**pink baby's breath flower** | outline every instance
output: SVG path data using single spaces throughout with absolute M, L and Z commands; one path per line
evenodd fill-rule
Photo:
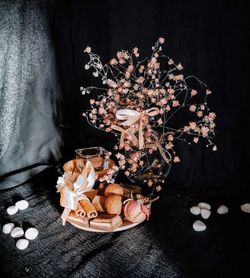
M 175 67 L 179 70 L 182 70 L 183 68 L 182 64 L 180 63 Z
M 138 57 L 139 57 L 138 49 L 139 50 L 136 46 L 132 51 L 135 56 Z
M 153 149 L 152 148 L 148 150 L 149 154 L 152 154 L 153 153 Z
M 198 92 L 196 90 L 192 89 L 191 92 L 191 97 L 195 96 L 195 94 L 196 96 Z
M 171 59 L 169 59 L 168 64 L 170 65 L 174 64 L 174 61 Z
M 198 111 L 197 114 L 198 117 L 202 117 L 203 116 L 203 112 L 202 111 Z
M 174 94 L 174 92 L 175 92 L 173 88 L 168 88 L 167 91 L 170 95 Z
M 201 128 L 201 132 L 203 137 L 206 137 L 208 134 L 209 129 L 207 127 L 203 126 Z
M 173 135 L 171 133 L 170 136 L 169 134 L 167 138 L 168 140 L 169 141 L 173 141 L 174 139 Z
M 180 162 L 180 158 L 177 156 L 175 156 L 173 160 L 174 163 L 176 163 Z
M 110 79 L 108 79 L 107 82 L 108 85 L 113 88 L 116 88 L 117 86 L 116 82 Z
M 198 143 L 199 139 L 198 137 L 194 137 L 193 140 L 194 143 Z
M 196 122 L 189 122 L 189 127 L 193 130 L 195 130 L 197 126 Z
M 118 61 L 114 58 L 113 57 L 110 61 L 110 65 L 117 65 L 118 63 Z
M 172 103 L 172 106 L 175 107 L 180 106 L 180 104 L 178 100 L 174 100 Z
M 189 109 L 191 112 L 195 112 L 196 110 L 196 105 L 191 105 Z
M 84 52 L 89 54 L 90 52 L 91 54 L 91 47 L 87 46 L 84 51 Z
M 165 40 L 163 37 L 160 37 L 159 39 L 159 43 L 162 44 L 164 44 Z
M 163 123 L 163 122 L 161 118 L 156 122 L 160 125 L 164 124 Z
M 142 77 L 137 78 L 136 82 L 140 84 L 142 84 L 144 82 L 144 78 L 141 76 Z
M 217 151 L 217 147 L 218 146 L 214 145 L 212 150 L 215 151 Z
M 129 171 L 125 171 L 125 175 L 128 176 L 130 175 Z
M 208 95 L 212 94 L 212 91 L 207 89 L 206 92 L 207 96 Z
M 157 185 L 155 188 L 157 192 L 161 191 L 162 189 L 161 185 Z
M 216 114 L 214 112 L 210 112 L 208 116 L 210 121 L 212 121 L 216 118 Z
M 160 101 L 164 106 L 167 102 L 167 99 L 165 98 L 161 99 Z

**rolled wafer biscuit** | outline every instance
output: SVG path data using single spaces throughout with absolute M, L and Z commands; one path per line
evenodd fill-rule
M 89 227 L 89 219 L 86 217 L 83 218 L 75 215 L 75 213 L 71 212 L 68 217 L 67 220 L 70 222 L 77 223 L 75 224 L 80 225 L 84 227 Z
M 78 201 L 77 208 L 75 211 L 75 215 L 81 217 L 85 217 L 86 216 L 86 212 L 80 203 Z
M 98 214 L 94 206 L 89 200 L 85 199 L 84 200 L 80 200 L 79 202 L 82 207 L 86 213 L 86 216 L 89 218 L 94 218 L 98 216 Z

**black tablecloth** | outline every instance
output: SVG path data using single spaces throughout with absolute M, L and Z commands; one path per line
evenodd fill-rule
M 51 168 L 38 175 L 29 182 L 21 186 L 1 192 L 0 197 L 0 205 L 1 225 L 10 221 L 25 229 L 31 226 L 36 227 L 39 231 L 39 237 L 31 242 L 27 249 L 22 251 L 15 248 L 15 240 L 8 235 L 0 233 L 0 249 L 1 277 L 224 277 L 250 277 L 249 257 L 250 245 L 249 237 L 250 231 L 250 215 L 241 212 L 237 202 L 230 204 L 228 214 L 222 216 L 215 213 L 220 200 L 215 198 L 208 197 L 204 200 L 212 203 L 212 215 L 206 222 L 208 228 L 205 232 L 197 233 L 192 230 L 192 224 L 198 217 L 191 215 L 189 211 L 190 206 L 195 204 L 201 200 L 201 196 L 184 188 L 169 184 L 162 193 L 160 201 L 154 204 L 151 220 L 127 231 L 107 234 L 86 232 L 78 229 L 67 223 L 65 227 L 62 226 L 60 216 L 62 210 L 59 205 L 59 195 L 56 191 L 55 186 L 58 172 L 55 168 Z M 7 215 L 6 208 L 17 200 L 25 198 L 29 203 L 31 207 L 12 216 Z

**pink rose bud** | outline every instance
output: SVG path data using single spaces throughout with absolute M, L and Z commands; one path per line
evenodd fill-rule
M 134 223 L 143 221 L 147 218 L 149 217 L 149 209 L 142 205 L 136 200 L 132 200 L 128 202 L 127 202 L 124 208 L 124 214 L 127 220 Z

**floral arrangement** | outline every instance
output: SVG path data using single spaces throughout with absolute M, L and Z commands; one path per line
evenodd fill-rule
M 183 67 L 180 63 L 176 63 L 162 52 L 165 39 L 160 37 L 152 48 L 152 55 L 148 58 L 141 59 L 139 49 L 136 47 L 130 52 L 124 50 L 117 52 L 116 56 L 104 65 L 98 55 L 94 54 L 89 46 L 83 51 L 89 55 L 89 61 L 85 66 L 86 70 L 92 69 L 94 77 L 101 79 L 102 83 L 101 87 L 81 87 L 82 94 L 91 94 L 95 91 L 100 92 L 90 99 L 90 109 L 83 114 L 91 125 L 106 132 L 114 133 L 119 138 L 114 148 L 120 169 L 124 170 L 126 176 L 132 179 L 139 173 L 142 177 L 142 181 L 159 192 L 166 175 L 164 175 L 173 163 L 179 163 L 180 159 L 175 147 L 177 141 L 183 141 L 189 144 L 196 143 L 202 139 L 206 140 L 206 146 L 211 147 L 214 152 L 218 149 L 212 140 L 215 135 L 215 113 L 210 111 L 207 102 L 208 96 L 212 93 L 204 83 L 194 76 L 183 76 Z M 180 113 L 181 119 L 176 120 L 177 124 L 173 121 Z M 183 126 L 177 126 L 182 122 Z

